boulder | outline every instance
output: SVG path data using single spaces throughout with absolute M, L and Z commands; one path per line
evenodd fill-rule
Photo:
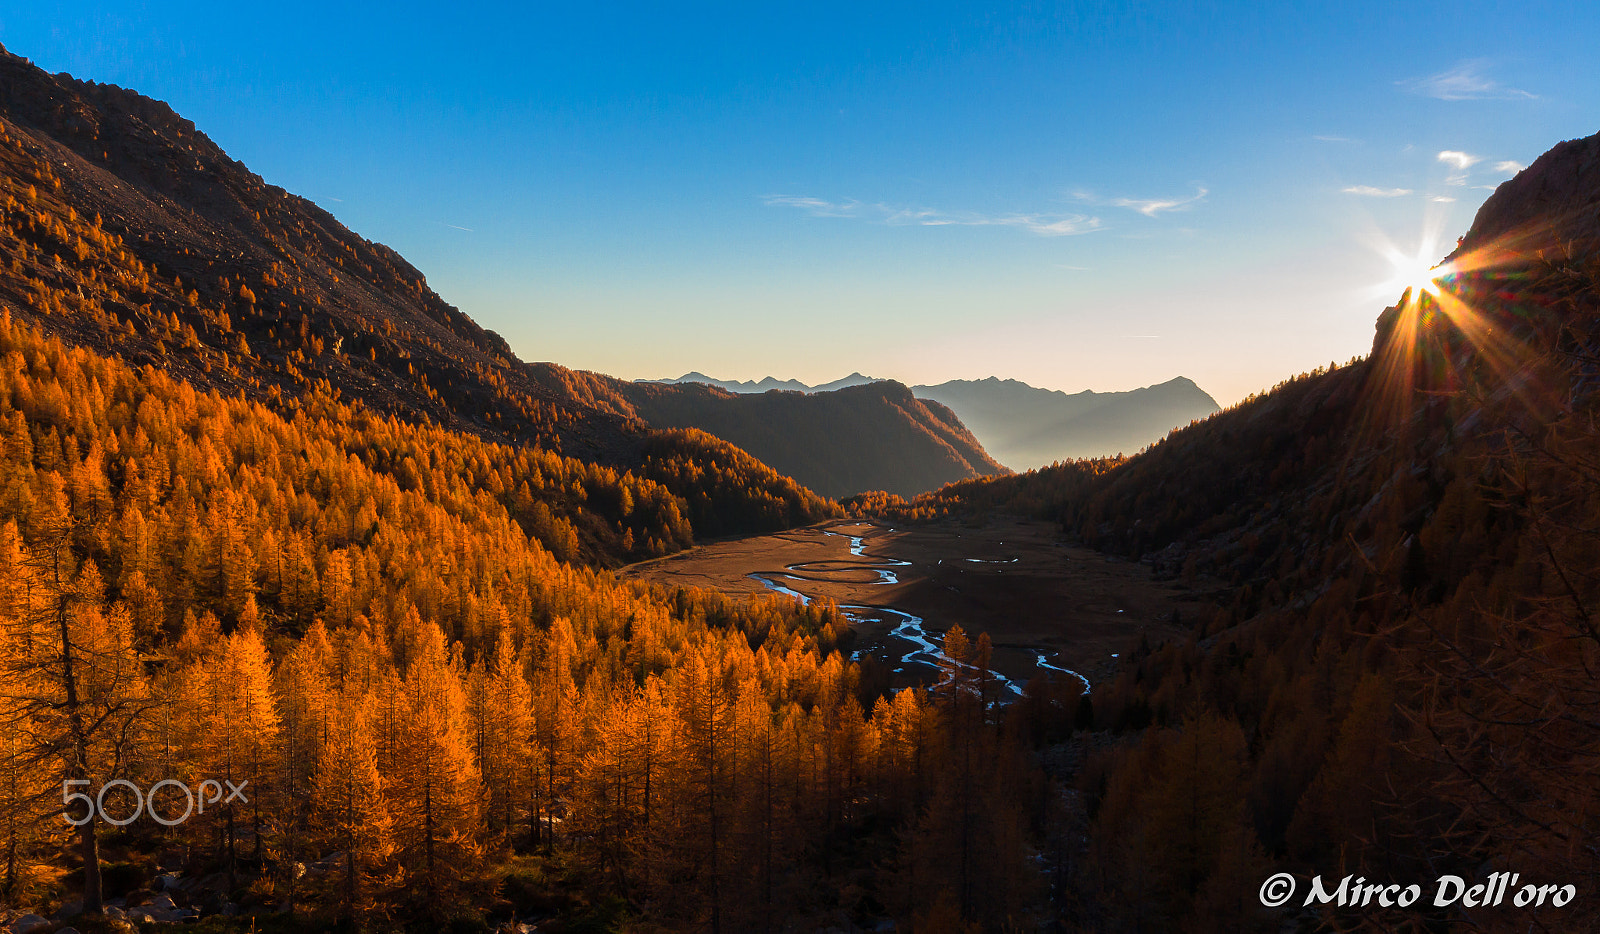
M 30 913 L 22 916 L 14 921 L 9 928 L 10 934 L 45 934 L 51 930 L 52 922 L 42 916 Z

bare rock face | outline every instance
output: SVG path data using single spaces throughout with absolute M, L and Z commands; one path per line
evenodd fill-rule
M 1527 254 L 1552 249 L 1589 253 L 1600 247 L 1600 133 L 1589 137 L 1559 143 L 1512 179 L 1502 184 L 1479 209 L 1471 228 L 1450 258 L 1462 257 L 1474 250 Z

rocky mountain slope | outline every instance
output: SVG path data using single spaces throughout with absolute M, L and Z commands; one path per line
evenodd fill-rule
M 587 458 L 620 457 L 641 435 L 626 415 L 581 397 L 581 391 L 525 370 L 499 336 L 483 329 L 428 288 L 423 275 L 392 250 L 349 231 L 318 206 L 261 180 L 165 104 L 117 87 L 46 74 L 17 56 L 0 53 L 0 118 L 8 142 L 0 157 L 14 216 L 27 227 L 0 282 L 0 297 L 21 313 L 80 343 L 115 349 L 132 362 L 154 364 L 203 386 L 290 394 L 320 380 L 383 411 L 407 412 L 452 427 L 503 438 L 521 438 Z M 47 292 L 70 295 L 43 308 Z
M 1543 249 L 1590 253 L 1600 245 L 1600 135 L 1560 142 L 1510 181 L 1502 184 L 1480 209 L 1457 250 L 1449 258 L 1474 266 L 1490 261 L 1487 257 L 1468 258 L 1471 251 L 1490 249 L 1502 254 L 1515 253 L 1531 254 Z

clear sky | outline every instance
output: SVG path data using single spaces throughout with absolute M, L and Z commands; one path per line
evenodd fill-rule
M 1429 229 L 1441 238 L 1428 259 L 1441 258 L 1492 188 L 1559 140 L 1600 132 L 1600 5 L 1592 3 L 1039 3 L 984 10 L 971 3 L 646 5 L 298 4 L 9 2 L 0 7 L 0 43 L 49 70 L 119 84 L 165 100 L 268 181 L 315 200 L 360 234 L 398 248 L 446 299 L 506 337 L 521 356 L 632 378 L 674 377 L 694 368 L 722 378 L 832 379 L 854 370 L 916 384 L 995 375 L 1066 390 L 1123 390 L 1186 374 L 1225 404 L 1309 368 L 1367 352 L 1376 315 L 1399 295 L 1386 249 L 1415 255 Z

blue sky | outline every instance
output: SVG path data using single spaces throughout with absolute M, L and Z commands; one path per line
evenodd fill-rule
M 1591 3 L 1043 4 L 984 9 L 968 4 L 513 6 L 125 4 L 35 2 L 0 11 L 0 43 L 48 69 L 127 86 L 168 102 L 265 179 L 315 200 L 358 232 L 404 253 L 444 297 L 506 337 L 521 356 L 633 378 L 675 376 L 693 368 L 725 378 L 831 379 L 854 370 L 913 383 L 1001 375 L 1052 388 L 1118 390 L 1189 375 L 1225 404 L 1308 368 L 1367 352 L 1377 312 L 1399 295 L 1385 247 L 1413 254 L 1430 229 L 1445 253 L 1494 186 L 1559 140 L 1600 132 L 1600 9 Z

